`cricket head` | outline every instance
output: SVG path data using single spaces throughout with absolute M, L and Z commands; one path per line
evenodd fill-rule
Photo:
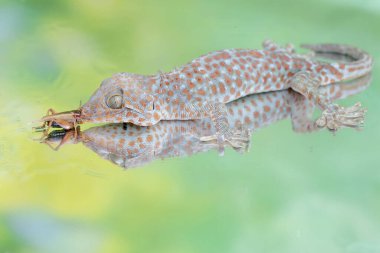
M 142 85 L 146 77 L 141 75 L 126 73 L 119 73 L 103 81 L 100 86 L 91 97 L 81 108 L 81 118 L 82 122 L 102 123 L 113 123 L 128 122 L 142 126 L 149 126 L 158 122 L 161 118 L 161 114 L 156 105 L 156 97 L 144 90 Z

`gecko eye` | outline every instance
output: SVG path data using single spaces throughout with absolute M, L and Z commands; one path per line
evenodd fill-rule
M 113 95 L 108 98 L 106 102 L 107 106 L 112 109 L 121 109 L 123 106 L 123 99 L 122 95 L 118 94 L 117 95 Z

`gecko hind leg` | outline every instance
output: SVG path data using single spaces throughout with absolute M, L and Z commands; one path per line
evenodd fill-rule
M 320 118 L 316 121 L 317 126 L 321 128 L 325 127 L 331 131 L 336 131 L 342 127 L 349 127 L 357 129 L 361 128 L 363 124 L 366 110 L 361 107 L 360 103 L 357 103 L 353 106 L 345 108 L 336 104 L 331 103 L 328 97 L 322 95 L 318 89 L 321 85 L 321 81 L 319 80 L 317 76 L 310 72 L 306 71 L 302 71 L 295 74 L 289 81 L 290 87 L 295 91 L 300 93 L 310 100 L 314 101 L 322 110 L 322 114 Z

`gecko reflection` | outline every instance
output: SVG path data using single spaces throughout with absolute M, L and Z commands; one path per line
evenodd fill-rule
M 102 157 L 124 168 L 140 167 L 157 159 L 188 156 L 213 149 L 220 149 L 220 144 L 215 140 L 204 140 L 205 136 L 212 136 L 215 132 L 211 119 L 201 119 L 190 121 L 164 121 L 149 127 L 143 127 L 130 124 L 110 124 L 92 128 L 76 133 L 72 130 L 68 131 L 60 130 L 53 131 L 43 142 L 51 146 L 55 143 L 59 143 L 56 150 L 64 144 L 81 142 Z M 245 97 L 227 104 L 229 121 L 233 128 L 243 135 L 249 134 L 283 119 L 290 118 L 293 126 L 293 130 L 297 132 L 312 132 L 320 129 L 312 117 L 314 109 L 316 105 L 305 97 L 291 90 L 284 90 L 252 95 Z M 368 87 L 371 77 L 368 75 L 348 82 L 340 83 L 320 88 L 320 92 L 333 101 L 359 93 Z M 236 134 L 233 145 L 225 141 L 224 147 L 232 146 L 237 152 L 243 152 L 247 150 L 250 143 Z M 346 127 L 356 127 L 364 121 L 361 113 L 356 116 L 354 108 L 350 118 L 342 119 Z

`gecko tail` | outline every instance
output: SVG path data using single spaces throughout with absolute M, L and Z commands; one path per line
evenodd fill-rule
M 331 66 L 337 69 L 343 69 L 343 80 L 358 78 L 371 72 L 373 65 L 373 58 L 366 52 L 358 48 L 349 45 L 339 44 L 304 44 L 300 47 L 311 50 L 315 52 L 317 57 L 321 57 L 326 58 L 332 60 L 337 60 L 337 62 L 331 63 Z

